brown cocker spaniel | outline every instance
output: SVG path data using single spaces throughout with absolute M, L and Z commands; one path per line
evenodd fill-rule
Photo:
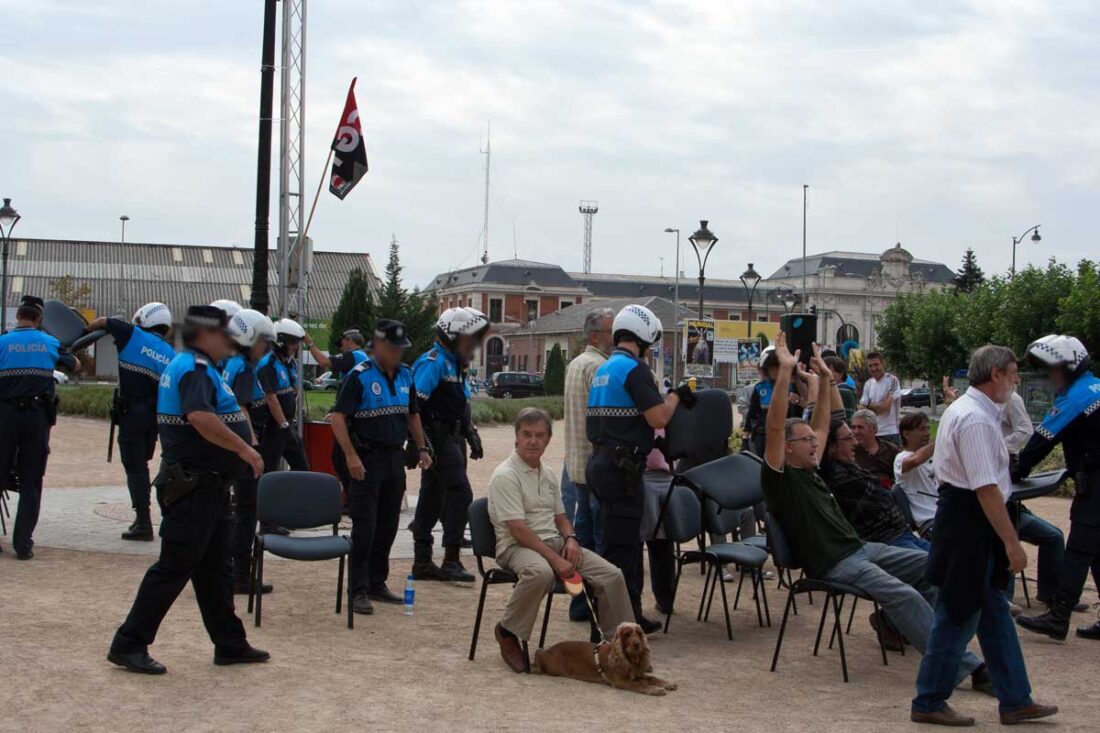
M 563 676 L 587 682 L 605 684 L 617 688 L 652 695 L 665 695 L 667 690 L 677 690 L 677 684 L 659 679 L 647 673 L 650 668 L 650 649 L 644 632 L 638 624 L 621 622 L 610 642 L 603 642 L 597 646 L 588 642 L 578 641 L 561 642 L 548 648 L 535 651 L 533 670 L 553 676 Z

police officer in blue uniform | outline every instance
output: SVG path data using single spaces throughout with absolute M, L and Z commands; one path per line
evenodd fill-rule
M 299 324 L 287 317 L 274 323 L 276 338 L 273 350 L 263 357 L 257 366 L 257 376 L 264 393 L 269 418 L 260 438 L 260 451 L 263 457 L 265 473 L 279 470 L 281 460 L 285 458 L 290 469 L 296 471 L 309 471 L 309 465 L 301 442 L 295 430 L 294 423 L 297 412 L 298 365 L 296 359 L 300 342 L 305 338 L 305 332 Z
M 402 498 L 406 487 L 405 467 L 430 469 L 431 461 L 422 428 L 412 370 L 401 362 L 404 351 L 411 345 L 403 324 L 395 320 L 383 319 L 378 321 L 374 332 L 372 357 L 360 362 L 343 381 L 331 417 L 335 441 L 343 453 L 351 480 L 348 493 L 349 515 L 352 521 L 352 553 L 349 568 L 349 582 L 354 613 L 373 614 L 372 601 L 395 604 L 403 604 L 403 597 L 388 589 L 389 554 L 398 529 Z M 410 457 L 404 449 L 408 435 L 415 452 Z
M 214 664 L 221 665 L 268 661 L 270 654 L 249 646 L 243 625 L 234 612 L 230 549 L 229 483 L 246 465 L 257 478 L 262 470 L 262 459 L 252 447 L 252 431 L 231 390 L 214 364 L 231 356 L 226 314 L 214 306 L 191 306 L 184 323 L 183 339 L 186 350 L 174 358 L 161 377 L 158 391 L 157 416 L 163 463 L 154 483 L 162 513 L 160 556 L 145 574 L 129 614 L 114 636 L 107 658 L 112 663 L 138 673 L 163 674 L 167 669 L 148 654 L 162 620 L 188 581 L 192 584 L 207 632 L 215 645 Z
M 357 365 L 367 359 L 366 341 L 361 331 L 357 328 L 349 328 L 342 332 L 340 342 L 340 353 L 333 356 L 326 355 L 318 348 L 312 338 L 306 333 L 303 339 L 304 344 L 321 369 L 333 372 L 333 376 L 342 376 L 347 374 Z
M 134 315 L 131 324 L 120 318 L 98 318 L 87 326 L 86 331 L 105 329 L 113 339 L 118 353 L 119 383 L 112 406 L 112 418 L 117 425 L 119 453 L 126 475 L 127 485 L 136 520 L 121 535 L 123 540 L 152 541 L 153 532 L 150 514 L 150 474 L 148 464 L 154 454 L 157 438 L 156 409 L 157 387 L 161 374 L 176 353 L 169 341 L 172 325 L 172 314 L 164 303 L 152 302 L 141 307 Z
M 760 367 L 763 378 L 754 385 L 743 427 L 743 433 L 748 440 L 751 452 L 762 458 L 765 444 L 765 419 L 772 399 L 775 382 L 779 369 L 778 360 L 773 347 L 768 346 L 760 355 Z M 803 409 L 792 379 L 791 391 L 788 404 L 788 417 L 801 417 Z
M 483 457 L 481 440 L 470 416 L 467 371 L 473 352 L 489 329 L 489 322 L 483 313 L 472 308 L 450 308 L 442 313 L 436 324 L 436 340 L 431 349 L 414 362 L 413 371 L 423 424 L 433 455 L 434 465 L 421 472 L 421 486 L 412 526 L 414 538 L 414 559 L 412 573 L 416 579 L 473 582 L 474 578 L 462 565 L 459 558 L 472 492 L 466 472 L 466 447 L 470 448 L 469 457 L 476 461 Z M 433 528 L 441 518 L 443 526 L 444 563 L 438 567 L 432 560 Z
M 43 310 L 43 300 L 32 296 L 24 296 L 16 312 L 17 328 L 0 336 L 0 476 L 8 477 L 14 469 L 19 479 L 19 499 L 12 537 L 12 545 L 18 559 L 29 560 L 33 555 L 33 533 L 39 517 L 43 477 L 49 452 L 49 432 L 56 419 L 56 404 L 54 371 L 59 365 L 70 370 L 80 369 L 79 360 L 60 345 L 57 339 L 39 329 Z
M 266 315 L 252 309 L 242 309 L 229 318 L 228 330 L 236 353 L 225 362 L 223 377 L 233 391 L 235 398 L 252 425 L 252 446 L 258 447 L 258 434 L 266 419 L 266 403 L 255 372 L 256 364 L 266 355 L 275 336 L 274 325 Z M 232 544 L 235 594 L 249 594 L 251 587 L 250 571 L 256 524 L 257 479 L 247 466 L 233 481 L 234 513 L 234 526 Z M 265 582 L 259 590 L 263 593 L 271 592 L 272 586 Z
M 1090 357 L 1081 341 L 1072 336 L 1048 335 L 1032 343 L 1026 352 L 1029 363 L 1047 373 L 1056 393 L 1053 405 L 1021 453 L 1013 474 L 1014 479 L 1025 477 L 1059 442 L 1063 445 L 1066 467 L 1074 480 L 1075 492 L 1070 511 L 1070 526 L 1057 590 L 1046 613 L 1032 617 L 1017 617 L 1018 626 L 1060 640 L 1067 638 L 1071 614 L 1077 606 L 1091 567 L 1095 582 L 1100 583 L 1097 570 L 1100 566 L 1100 379 L 1090 371 Z M 1100 622 L 1077 628 L 1077 636 L 1100 641 Z
M 655 430 L 667 426 L 678 405 L 693 406 L 696 398 L 685 383 L 662 397 L 650 368 L 644 359 L 647 350 L 662 338 L 662 324 L 652 311 L 640 305 L 627 305 L 615 317 L 612 327 L 615 351 L 596 372 L 590 389 L 586 420 L 587 437 L 595 449 L 586 466 L 589 488 L 599 497 L 604 547 L 602 555 L 623 572 L 637 621 L 648 634 L 660 628 L 662 623 L 644 617 L 641 604 L 643 573 L 641 529 L 644 506 L 643 474 L 647 457 L 654 445 Z

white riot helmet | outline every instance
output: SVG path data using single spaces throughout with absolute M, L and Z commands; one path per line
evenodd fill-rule
M 160 326 L 167 327 L 171 327 L 172 323 L 172 318 L 170 310 L 165 304 L 158 302 L 152 302 L 144 305 L 135 313 L 132 320 L 133 324 L 145 329 L 151 329 Z
M 758 358 L 757 366 L 763 369 L 768 358 L 775 350 L 775 345 L 769 345 L 762 350 Z
M 293 320 L 288 318 L 284 318 L 274 323 L 274 330 L 276 342 L 281 345 L 285 345 L 290 342 L 294 342 L 301 341 L 306 335 L 304 330 L 300 324 Z
M 1090 359 L 1087 350 L 1081 341 L 1075 337 L 1064 335 L 1052 334 L 1043 337 L 1031 343 L 1027 348 L 1026 356 L 1029 361 L 1038 366 L 1047 367 L 1064 367 L 1070 375 L 1075 375 L 1088 368 Z
M 472 308 L 455 308 L 446 309 L 440 316 L 436 324 L 436 334 L 440 341 L 449 346 L 454 346 L 460 336 L 465 335 L 480 337 L 489 327 L 489 321 L 483 313 Z
M 613 321 L 612 330 L 613 336 L 617 336 L 621 332 L 626 332 L 634 336 L 643 349 L 660 340 L 662 333 L 662 325 L 660 321 L 652 311 L 643 306 L 632 304 L 624 307 L 616 315 Z
M 230 319 L 237 314 L 243 309 L 241 305 L 235 301 L 223 299 L 219 299 L 211 303 L 210 305 L 223 311 Z
M 250 348 L 261 339 L 270 341 L 275 339 L 275 332 L 274 325 L 268 317 L 258 311 L 250 309 L 243 309 L 229 319 L 228 332 L 233 341 L 245 348 Z

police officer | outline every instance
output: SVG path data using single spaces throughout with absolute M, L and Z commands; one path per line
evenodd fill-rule
M 252 424 L 252 446 L 258 447 L 258 432 L 263 423 L 257 427 L 257 418 L 266 419 L 266 403 L 255 372 L 255 366 L 267 353 L 275 336 L 274 325 L 266 315 L 252 309 L 242 309 L 228 320 L 228 331 L 236 353 L 226 361 L 223 375 L 242 410 Z M 249 468 L 245 468 L 233 481 L 234 507 L 234 526 L 232 544 L 235 595 L 250 593 L 251 583 L 250 571 L 256 520 L 257 481 Z M 264 583 L 259 591 L 269 593 L 272 585 Z
M 1061 640 L 1068 635 L 1070 616 L 1078 603 L 1089 571 L 1100 561 L 1100 380 L 1089 371 L 1090 357 L 1081 341 L 1071 336 L 1048 335 L 1032 343 L 1026 353 L 1028 362 L 1047 373 L 1056 393 L 1053 405 L 1020 454 L 1013 478 L 1025 477 L 1059 442 L 1063 445 L 1066 466 L 1075 481 L 1075 494 L 1070 511 L 1070 528 L 1057 589 L 1047 612 L 1037 616 L 1017 618 L 1017 623 L 1025 629 Z M 1077 628 L 1077 636 L 1100 641 L 1100 622 Z
M 414 538 L 414 559 L 412 573 L 416 579 L 473 582 L 474 578 L 462 565 L 459 558 L 472 492 L 466 472 L 466 445 L 470 447 L 470 458 L 477 460 L 483 457 L 481 439 L 472 422 L 468 402 L 470 393 L 467 378 L 467 368 L 474 350 L 491 326 L 484 314 L 472 308 L 450 308 L 442 313 L 435 326 L 436 343 L 413 363 L 413 372 L 424 428 L 433 451 L 434 465 L 421 472 L 421 485 L 412 526 Z M 442 517 L 444 561 L 440 568 L 432 560 L 433 528 Z
M 589 394 L 586 421 L 586 435 L 595 448 L 585 468 L 589 487 L 600 500 L 604 550 L 603 556 L 623 571 L 637 622 L 650 634 L 661 627 L 660 622 L 646 619 L 642 613 L 641 592 L 643 577 L 641 530 L 645 493 L 642 481 L 647 456 L 654 447 L 654 430 L 669 424 L 678 405 L 693 406 L 695 397 L 685 383 L 661 397 L 652 372 L 644 358 L 648 349 L 662 338 L 662 324 L 653 312 L 640 305 L 627 305 L 615 316 L 612 327 L 615 350 L 607 361 L 596 371 Z
M 263 457 L 265 473 L 279 469 L 281 459 L 285 458 L 290 469 L 296 471 L 308 471 L 309 467 L 303 447 L 293 426 L 297 409 L 298 364 L 296 359 L 300 343 L 305 336 L 305 330 L 296 322 L 285 317 L 274 324 L 276 337 L 273 350 L 263 357 L 257 366 L 257 376 L 264 395 L 270 418 L 260 438 L 260 450 Z
M 60 345 L 57 339 L 39 329 L 43 310 L 43 300 L 32 296 L 24 296 L 16 312 L 17 328 L 0 336 L 0 476 L 8 477 L 14 469 L 19 478 L 19 501 L 12 537 L 12 544 L 18 559 L 29 560 L 33 555 L 33 534 L 39 515 L 43 477 L 49 452 L 49 434 L 56 417 L 56 405 L 54 371 L 58 365 L 70 370 L 80 369 L 79 360 Z
M 158 391 L 157 415 L 162 451 L 162 466 L 154 483 L 162 513 L 160 559 L 146 572 L 127 618 L 115 634 L 107 657 L 110 662 L 138 673 L 162 674 L 167 670 L 147 653 L 161 622 L 180 592 L 191 581 L 207 632 L 215 646 L 214 663 L 220 665 L 268 661 L 270 654 L 249 646 L 243 625 L 234 612 L 229 550 L 229 483 L 246 466 L 254 478 L 260 475 L 263 461 L 253 447 L 250 427 L 231 390 L 213 364 L 232 355 L 224 312 L 212 306 L 191 306 L 184 322 L 183 340 L 186 349 L 171 361 L 161 378 Z
M 743 427 L 743 437 L 747 438 L 751 452 L 762 457 L 765 443 L 765 420 L 773 395 L 774 387 L 779 368 L 779 363 L 773 346 L 768 346 L 762 352 L 759 359 L 761 378 L 753 387 Z M 803 410 L 792 380 L 791 393 L 789 397 L 788 417 L 801 417 Z
M 406 487 L 405 467 L 430 469 L 431 461 L 422 428 L 412 370 L 401 362 L 404 350 L 410 346 L 404 325 L 394 320 L 380 319 L 375 327 L 372 356 L 359 363 L 342 383 L 331 417 L 335 440 L 344 455 L 351 481 L 349 489 L 349 515 L 352 520 L 352 553 L 349 568 L 349 586 L 351 590 L 353 612 L 365 614 L 373 613 L 372 600 L 400 605 L 404 599 L 386 586 L 389 568 L 389 554 L 398 529 L 402 498 Z M 409 435 L 414 452 L 409 456 L 403 448 Z
M 150 514 L 150 474 L 148 464 L 154 454 L 157 438 L 156 409 L 157 388 L 160 376 L 176 353 L 168 340 L 172 329 L 172 314 L 164 303 L 152 302 L 141 307 L 134 315 L 130 324 L 120 318 L 98 318 L 87 326 L 86 331 L 105 329 L 113 339 L 118 353 L 119 383 L 112 407 L 112 419 L 117 423 L 119 453 L 126 475 L 127 485 L 136 520 L 120 535 L 123 540 L 153 541 L 153 532 Z
M 361 331 L 357 328 L 350 328 L 343 331 L 340 341 L 340 354 L 333 356 L 329 356 L 323 353 L 308 334 L 304 335 L 303 342 L 321 369 L 332 371 L 334 375 L 346 375 L 358 364 L 367 359 L 366 341 Z

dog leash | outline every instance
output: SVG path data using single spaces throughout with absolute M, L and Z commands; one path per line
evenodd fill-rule
M 608 638 L 604 632 L 599 622 L 598 615 L 595 611 L 586 586 L 582 586 L 583 588 L 582 592 L 584 596 L 590 612 L 592 620 L 596 628 L 600 635 L 602 642 L 609 642 Z M 599 666 L 598 661 L 598 644 L 597 647 L 597 666 Z

